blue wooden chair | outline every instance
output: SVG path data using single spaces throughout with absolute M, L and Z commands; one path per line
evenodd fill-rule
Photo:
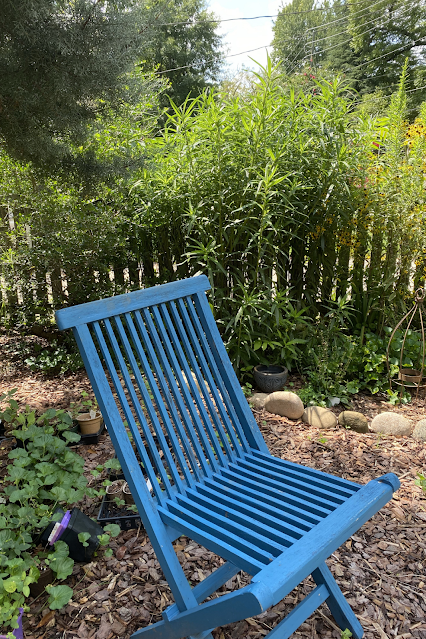
M 213 318 L 205 293 L 211 286 L 204 275 L 57 311 L 56 318 L 60 329 L 72 328 L 117 454 L 144 525 L 176 602 L 163 612 L 161 621 L 133 633 L 132 639 L 212 639 L 211 629 L 256 615 L 278 603 L 310 574 L 317 585 L 268 635 L 271 639 L 286 639 L 325 601 L 340 628 L 348 628 L 356 639 L 360 639 L 364 632 L 324 561 L 390 499 L 400 483 L 394 474 L 386 474 L 364 486 L 271 456 L 243 394 Z M 227 561 L 194 588 L 189 585 L 171 543 L 184 534 Z M 252 576 L 250 584 L 236 591 L 204 601 L 240 570 Z M 132 437 L 139 456 L 134 451 L 128 432 Z

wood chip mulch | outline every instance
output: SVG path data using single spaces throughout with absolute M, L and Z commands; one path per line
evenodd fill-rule
M 270 450 L 274 455 L 362 483 L 389 472 L 395 472 L 401 480 L 401 488 L 390 502 L 332 555 L 327 562 L 341 589 L 364 627 L 366 639 L 426 639 L 426 497 L 415 483 L 417 472 L 426 472 L 426 445 L 409 437 L 397 438 L 373 434 L 360 434 L 340 428 L 321 432 L 300 422 L 295 422 L 259 411 L 255 414 Z M 48 611 L 43 597 L 33 601 L 24 626 L 27 639 L 128 639 L 135 630 L 161 619 L 161 611 L 172 602 L 172 597 L 144 529 L 123 531 L 111 544 L 115 555 L 107 559 L 101 553 L 91 564 L 75 565 L 73 576 L 67 582 L 75 588 L 73 600 L 61 611 Z M 48 380 L 42 376 L 20 369 L 0 372 L 0 392 L 18 387 L 17 400 L 42 410 L 50 406 L 64 408 L 79 398 L 81 390 L 90 390 L 90 385 L 84 373 Z M 258 639 L 266 635 L 312 587 L 311 580 L 307 580 L 280 603 L 259 616 L 218 629 L 213 632 L 214 639 Z M 175 548 L 189 581 L 195 585 L 223 562 L 220 558 L 186 538 L 182 537 L 175 542 Z M 293 639 L 340 639 L 341 634 L 324 603 L 293 635 Z M 108 434 L 103 434 L 98 446 L 79 446 L 75 448 L 86 460 L 87 476 L 94 480 L 88 471 L 114 454 Z M 379 399 L 359 395 L 354 409 L 360 408 L 369 419 L 385 408 Z M 404 415 L 414 420 L 424 418 L 425 400 L 421 399 L 402 409 Z M 222 594 L 247 583 L 248 577 L 241 572 L 222 588 Z M 100 503 L 87 499 L 80 506 L 88 515 L 96 517 Z

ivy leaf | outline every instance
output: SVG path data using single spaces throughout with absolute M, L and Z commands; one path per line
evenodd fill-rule
M 68 557 L 69 553 L 69 547 L 64 541 L 58 540 L 54 545 L 55 551 L 49 555 L 49 558 L 54 558 L 54 559 L 62 557 Z M 58 520 L 58 522 L 61 517 L 61 515 Z
M 69 586 L 63 585 L 56 586 L 49 586 L 45 589 L 48 591 L 49 595 L 48 603 L 51 610 L 58 610 L 64 607 L 71 599 L 73 594 L 73 590 Z
M 13 593 L 16 591 L 17 587 L 17 583 L 15 579 L 14 578 L 10 578 L 6 580 L 4 580 L 2 585 L 5 591 L 9 593 Z

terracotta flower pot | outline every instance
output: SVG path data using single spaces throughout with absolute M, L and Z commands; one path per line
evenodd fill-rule
M 76 416 L 76 419 L 79 425 L 80 431 L 83 434 L 92 434 L 96 433 L 100 430 L 102 421 L 102 416 L 99 411 L 95 413 L 95 417 L 93 418 L 90 413 L 81 413 Z

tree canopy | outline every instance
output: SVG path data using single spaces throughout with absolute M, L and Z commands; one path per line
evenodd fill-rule
M 102 114 L 119 110 L 121 105 L 138 101 L 149 86 L 146 80 L 134 70 L 143 45 L 150 36 L 150 25 L 154 19 L 153 10 L 137 0 L 0 0 L 0 143 L 10 156 L 21 161 L 32 161 L 37 166 L 52 168 L 71 159 L 76 148 L 84 143 L 88 133 L 88 125 Z
M 169 81 L 169 86 L 165 93 L 178 105 L 182 104 L 187 97 L 196 97 L 205 88 L 215 82 L 223 62 L 222 37 L 216 31 L 218 22 L 213 13 L 206 11 L 206 0 L 156 0 L 155 5 L 159 17 L 153 22 L 150 39 L 144 51 L 144 58 L 141 64 L 142 69 L 147 70 L 155 69 Z
M 276 61 L 281 61 L 287 73 L 299 72 L 306 65 L 343 74 L 350 80 L 352 86 L 361 93 L 370 93 L 378 89 L 389 95 L 396 87 L 405 59 L 408 59 L 408 89 L 417 89 L 426 82 L 426 0 L 361 0 L 355 3 L 344 0 L 325 1 L 319 6 L 312 0 L 295 0 L 282 8 L 274 26 L 273 56 Z M 415 102 L 420 102 L 426 93 L 420 93 L 415 95 Z

